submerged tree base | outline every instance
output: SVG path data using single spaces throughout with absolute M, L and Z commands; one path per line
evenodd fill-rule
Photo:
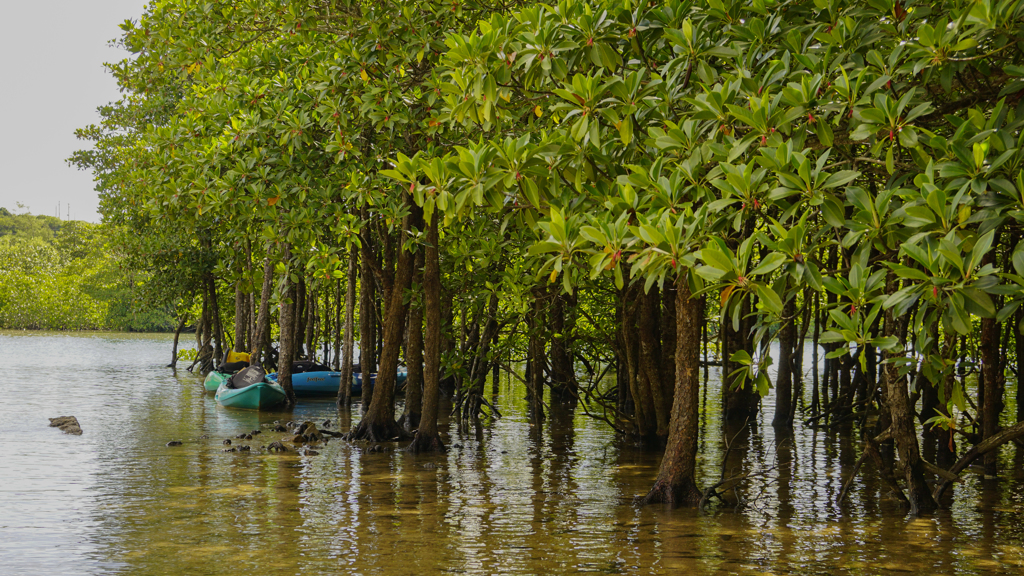
M 364 419 L 344 438 L 349 441 L 358 440 L 363 440 L 371 442 L 391 442 L 410 438 L 410 434 L 400 427 L 397 422 L 393 421 L 386 423 L 372 423 L 368 419 Z
M 446 452 L 446 448 L 438 434 L 423 434 L 417 431 L 413 440 L 407 449 L 413 453 Z
M 674 508 L 684 506 L 695 507 L 701 502 L 703 495 L 692 478 L 687 478 L 682 481 L 674 483 L 661 479 L 657 481 L 647 495 L 637 501 L 639 505 L 666 504 Z

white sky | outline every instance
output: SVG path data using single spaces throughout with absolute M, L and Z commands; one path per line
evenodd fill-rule
M 118 99 L 116 83 L 101 64 L 121 60 L 127 53 L 108 46 L 108 41 L 120 36 L 119 24 L 127 19 L 138 20 L 146 4 L 145 0 L 56 0 L 45 2 L 3 0 L 0 21 L 0 186 L 0 206 L 19 214 L 16 203 L 21 202 L 34 214 L 55 215 L 59 201 L 63 218 L 67 215 L 69 203 L 71 219 L 99 222 L 98 201 L 90 172 L 83 172 L 66 164 L 65 160 L 74 151 L 89 144 L 74 138 L 74 129 L 99 121 L 96 107 Z

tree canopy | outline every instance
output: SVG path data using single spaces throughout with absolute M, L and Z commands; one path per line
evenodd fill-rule
M 123 24 L 123 42 L 134 56 L 111 67 L 127 95 L 104 111 L 104 123 L 79 132 L 96 145 L 73 160 L 98 172 L 104 217 L 120 225 L 138 266 L 166 278 L 170 295 L 200 294 L 216 303 L 218 284 L 235 286 L 239 302 L 279 303 L 283 358 L 290 359 L 307 298 L 341 298 L 329 288 L 359 251 L 363 365 L 392 371 L 413 310 L 425 305 L 426 328 L 444 339 L 424 382 L 452 379 L 474 418 L 487 367 L 525 358 L 533 412 L 541 418 L 545 385 L 621 430 L 670 448 L 651 500 L 694 500 L 695 376 L 703 332 L 722 357 L 725 413 L 740 419 L 759 410 L 759 398 L 777 386 L 776 426 L 793 426 L 798 349 L 811 326 L 827 349 L 834 397 L 812 408 L 817 417 L 842 418 L 866 402 L 887 414 L 878 436 L 895 438 L 912 508 L 935 506 L 922 479 L 930 465 L 919 458 L 914 416 L 980 442 L 998 429 L 1010 340 L 1017 342 L 1024 286 L 1022 106 L 1022 10 L 1019 1 L 708 1 L 572 0 L 548 3 L 398 0 L 381 1 L 167 0 L 151 4 L 142 20 Z M 392 436 L 394 396 L 385 384 L 359 434 Z M 615 366 L 616 391 L 578 383 L 576 363 Z M 961 373 L 968 362 L 980 374 L 975 407 Z M 442 281 L 430 295 L 431 257 Z

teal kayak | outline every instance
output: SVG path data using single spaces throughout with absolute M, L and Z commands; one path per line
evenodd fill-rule
M 208 372 L 208 374 L 204 382 L 204 387 L 207 392 L 216 393 L 221 384 L 223 384 L 231 375 L 215 371 Z
M 218 403 L 225 407 L 255 410 L 267 409 L 281 403 L 285 400 L 286 395 L 282 387 L 275 383 L 262 381 L 240 389 L 227 388 L 226 383 L 221 384 L 217 390 L 215 398 Z

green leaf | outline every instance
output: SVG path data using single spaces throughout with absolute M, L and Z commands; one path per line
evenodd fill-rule
M 783 308 L 783 302 L 777 293 L 769 287 L 759 283 L 755 284 L 756 291 L 760 301 L 769 312 L 776 313 L 781 313 Z

